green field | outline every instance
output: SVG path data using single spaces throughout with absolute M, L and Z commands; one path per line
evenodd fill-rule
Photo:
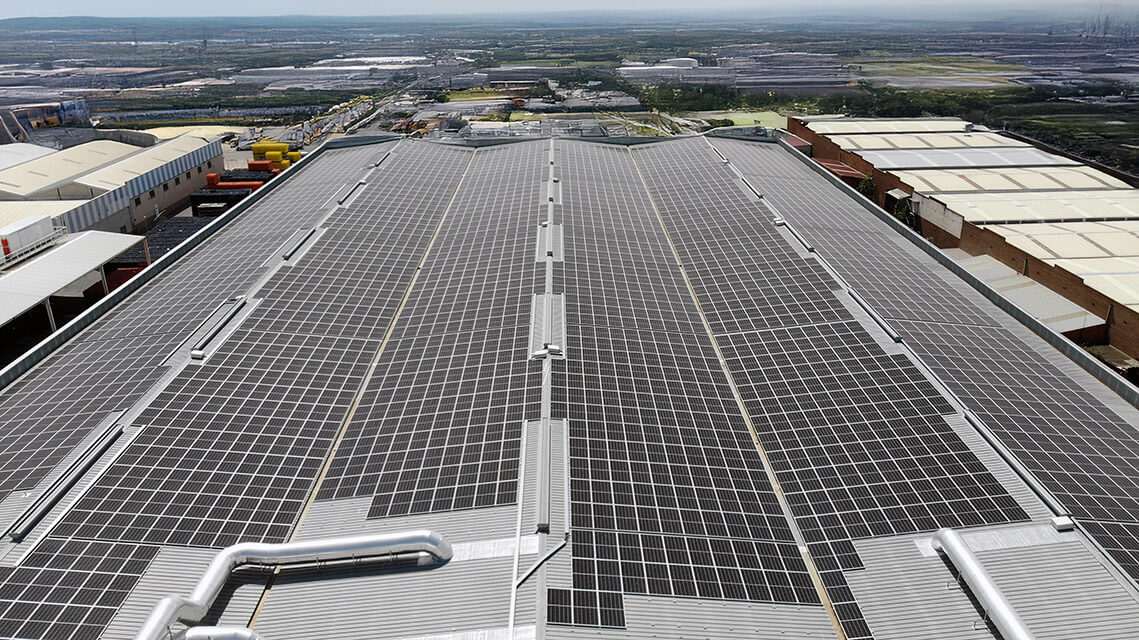
M 736 126 L 761 126 L 777 128 L 786 128 L 788 118 L 773 111 L 755 111 L 727 110 L 725 111 L 700 111 L 683 113 L 681 117 L 689 117 L 703 119 L 731 120 Z

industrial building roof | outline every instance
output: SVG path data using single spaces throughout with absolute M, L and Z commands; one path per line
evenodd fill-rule
M 1053 224 L 1030 224 L 990 225 L 986 228 L 1002 236 L 1011 245 L 1049 264 L 1059 266 L 1084 279 L 1085 283 L 1120 304 L 1139 310 L 1139 220 L 1084 222 Z
M 955 193 L 939 193 L 932 197 L 968 221 L 978 225 L 999 222 L 1029 222 L 1134 219 L 1139 218 L 1139 189 L 1106 189 L 1096 190 L 990 192 L 979 191 Z
M 1130 186 L 1123 181 L 1088 166 L 1050 166 L 1046 167 L 1021 167 L 901 170 L 892 172 L 917 192 L 926 193 L 965 192 L 974 191 L 1029 191 L 1052 190 L 1107 189 L 1125 189 Z
M 0 311 L 0 326 L 5 325 L 90 272 L 94 271 L 128 248 L 142 241 L 141 236 L 95 231 L 87 231 L 70 237 L 66 241 L 17 267 L 0 274 L 0 300 L 5 301 Z
M 0 200 L 0 228 L 25 218 L 45 216 L 57 217 L 87 202 L 86 200 Z
M 207 139 L 189 134 L 185 134 L 172 139 L 161 142 L 153 146 L 144 148 L 109 165 L 80 177 L 76 182 L 98 189 L 109 191 L 125 185 L 128 181 L 167 163 L 171 162 L 184 155 L 209 144 Z
M 968 122 L 954 118 L 919 118 L 897 119 L 855 118 L 836 118 L 834 119 L 812 120 L 807 121 L 807 127 L 817 133 L 829 135 L 833 134 L 844 135 L 860 134 L 937 133 L 964 133 L 971 130 Z
M 139 150 L 139 147 L 110 140 L 98 140 L 82 144 L 0 171 L 0 198 L 9 199 L 30 197 L 64 183 L 72 181 L 76 177 L 113 162 Z
M 964 168 L 991 167 L 1022 167 L 1068 165 L 1080 165 L 1077 161 L 1030 147 L 999 147 L 995 148 L 862 150 L 857 153 L 880 170 L 887 171 L 907 169 Z
M 864 150 L 909 149 L 949 149 L 1007 147 L 1026 147 L 1030 144 L 996 133 L 989 132 L 951 133 L 883 134 L 829 135 L 828 138 L 844 149 L 855 151 Z
M 987 229 L 1005 237 L 1009 243 L 1026 250 L 1043 258 L 1092 258 L 1115 257 L 1139 257 L 1139 219 L 1118 221 L 1057 223 L 1053 224 L 1030 224 L 988 225 Z
M 1022 309 L 1045 323 L 1055 331 L 1064 333 L 1104 326 L 1104 319 L 1096 316 L 1068 299 L 1037 282 L 1017 272 L 989 255 L 972 256 L 958 249 L 946 250 L 960 264 Z
M 11 143 L 0 145 L 0 171 L 34 159 L 42 157 L 56 153 L 56 150 L 38 145 L 26 143 Z
M 193 250 L 152 266 L 144 283 L 0 393 L 0 515 L 12 523 L 0 548 L 0 636 L 52 640 L 180 637 L 186 625 L 248 626 L 267 640 L 382 638 L 838 638 L 995 637 L 985 624 L 930 540 L 944 526 L 965 532 L 962 554 L 978 556 L 1038 638 L 1063 638 L 1057 615 L 1080 621 L 1082 637 L 1129 639 L 1137 618 L 1139 467 L 1139 411 L 917 248 L 790 150 L 772 143 L 692 137 L 628 146 L 559 138 L 528 139 L 488 146 L 347 138 L 314 155 L 200 232 Z M 295 568 L 229 570 L 242 561 Z M 1055 583 L 1045 578 L 1058 565 L 1071 572 Z M 273 546 L 221 551 L 243 541 Z M 901 606 L 926 593 L 931 606 Z M 1097 598 L 1072 598 L 1073 583 Z M 1051 519 L 1074 516 L 1075 530 Z

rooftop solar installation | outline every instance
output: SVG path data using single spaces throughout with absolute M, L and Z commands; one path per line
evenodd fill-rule
M 697 137 L 615 144 L 549 136 L 483 145 L 349 137 L 324 146 L 246 203 L 201 228 L 189 253 L 154 264 L 152 278 L 73 337 L 0 392 L 0 638 L 39 640 L 230 638 L 373 638 L 454 640 L 564 638 L 892 638 L 936 629 L 941 637 L 998 637 L 974 603 L 1031 579 L 1049 606 L 1014 599 L 1025 625 L 1047 631 L 1058 610 L 1095 630 L 1083 637 L 1130 638 L 1111 611 L 1139 611 L 1139 448 L 1134 407 L 951 274 L 780 143 Z M 1039 578 L 1043 563 L 1014 564 L 1024 551 L 1062 559 L 1099 595 L 1094 607 Z M 956 553 L 978 552 L 996 585 L 979 586 Z M 198 579 L 215 582 L 219 595 L 161 618 L 169 603 L 199 597 Z M 966 551 L 951 551 L 930 538 L 943 527 L 963 532 Z M 927 595 L 937 605 L 909 610 L 900 621 L 887 602 Z M 877 579 L 889 569 L 914 576 L 906 585 Z M 380 535 L 400 542 L 372 554 Z

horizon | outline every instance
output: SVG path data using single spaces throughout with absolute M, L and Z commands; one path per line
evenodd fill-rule
M 633 17 L 667 14 L 700 15 L 710 19 L 727 16 L 791 17 L 800 15 L 805 5 L 825 13 L 825 17 L 864 18 L 878 10 L 896 11 L 901 5 L 908 8 L 907 16 L 896 16 L 895 21 L 933 17 L 950 11 L 955 22 L 970 22 L 969 17 L 958 15 L 963 5 L 985 16 L 1006 13 L 1025 15 L 1074 15 L 1104 12 L 1134 11 L 1139 18 L 1139 0 L 1132 0 L 1083 6 L 1062 0 L 1010 0 L 997 4 L 983 0 L 928 3 L 915 6 L 907 0 L 878 0 L 866 3 L 855 0 L 806 0 L 793 6 L 760 6 L 735 0 L 714 0 L 699 9 L 679 0 L 635 0 L 632 8 L 612 9 L 601 0 L 574 0 L 569 8 L 563 2 L 556 8 L 519 0 L 496 0 L 495 7 L 482 11 L 461 11 L 470 6 L 457 0 L 449 0 L 431 5 L 438 8 L 433 12 L 400 11 L 401 5 L 385 5 L 371 12 L 364 8 L 378 6 L 364 0 L 329 0 L 321 5 L 326 9 L 319 13 L 303 11 L 311 4 L 297 0 L 249 0 L 241 6 L 251 12 L 247 15 L 228 14 L 222 9 L 214 15 L 157 12 L 143 15 L 141 9 L 154 10 L 154 4 L 145 0 L 112 0 L 103 4 L 99 13 L 91 13 L 91 4 L 82 0 L 63 0 L 52 5 L 57 10 L 47 13 L 0 13 L 0 21 L 28 19 L 117 19 L 140 20 L 151 19 L 220 20 L 310 18 L 446 18 L 523 16 L 530 18 L 567 15 Z

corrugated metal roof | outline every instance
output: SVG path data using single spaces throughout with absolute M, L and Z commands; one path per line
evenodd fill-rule
M 0 145 L 0 171 L 29 161 L 56 153 L 56 150 L 38 145 L 26 143 L 12 143 L 8 144 Z
M 0 227 L 16 222 L 25 218 L 32 217 L 46 216 L 57 217 L 86 203 L 89 200 L 0 200 Z
M 6 302 L 0 310 L 0 325 L 5 324 L 40 303 L 51 295 L 104 264 L 126 249 L 143 240 L 141 236 L 95 231 L 88 231 L 74 236 L 63 244 L 0 276 L 0 298 Z
M 834 639 L 836 634 L 823 608 L 775 604 L 629 595 L 623 596 L 627 629 L 592 629 L 577 627 L 547 626 L 544 636 L 549 640 L 589 638 L 598 639 L 607 638 L 627 640 L 657 640 L 664 637 L 692 638 L 726 640 L 781 640 L 819 638 Z
M 987 191 L 1025 191 L 1091 189 L 1127 189 L 1129 185 L 1098 170 L 1084 166 L 1052 166 L 1040 167 L 977 168 L 900 170 L 893 173 L 920 193 Z
M 844 149 L 856 151 L 861 150 L 912 149 L 950 149 L 1000 147 L 1028 147 L 1028 143 L 1023 142 L 995 133 L 989 132 L 951 133 L 885 134 L 832 135 L 828 138 Z
M 1065 258 L 1122 257 L 1139 257 L 1139 219 L 1122 221 L 997 225 L 990 225 L 985 228 L 1004 237 L 1011 245 L 1024 248 L 1041 257 Z
M 1139 257 L 1108 257 L 1106 258 L 1085 258 L 1049 260 L 1050 263 L 1065 269 L 1082 278 L 1087 285 L 1099 291 L 1117 303 L 1139 310 Z
M 966 541 L 1039 640 L 1082 638 L 1121 640 L 1132 636 L 1139 619 L 1134 593 L 1103 566 L 1099 558 L 1084 542 L 1080 533 L 1057 533 L 1047 525 L 974 529 L 964 532 Z M 989 640 L 996 636 L 987 628 L 974 604 L 955 580 L 942 558 L 928 553 L 928 541 L 915 537 L 901 537 L 889 539 L 865 540 L 854 543 L 866 568 L 845 573 L 877 640 L 930 640 L 943 638 Z
M 109 191 L 122 186 L 132 179 L 209 144 L 208 140 L 192 135 L 183 135 L 144 149 L 119 161 L 78 178 L 75 182 L 99 189 Z
M 362 497 L 314 502 L 302 522 L 294 540 L 306 540 L 347 535 L 357 535 L 394 530 L 430 529 L 441 532 L 451 543 L 512 537 L 516 532 L 516 521 L 518 510 L 516 506 L 493 507 L 451 512 L 421 514 L 401 517 L 397 519 L 366 519 L 372 501 L 372 497 Z
M 1139 219 L 1139 189 L 1106 189 L 1100 190 L 1038 191 L 945 193 L 937 194 L 934 198 L 968 221 L 977 224 L 1000 222 L 1103 219 Z
M 409 568 L 395 569 L 384 566 L 292 571 L 277 576 L 253 627 L 265 637 L 274 640 L 371 640 L 377 638 L 398 638 L 499 629 L 508 626 L 513 565 L 512 557 L 453 562 L 440 567 L 425 569 Z
M 1032 279 L 1022 275 L 988 255 L 982 255 L 958 260 L 964 267 L 984 281 L 1026 312 L 1044 322 L 1060 333 L 1104 325 L 1104 320 L 1087 311 L 1080 306 Z
M 1030 147 L 1002 147 L 997 148 L 939 149 L 905 149 L 869 150 L 858 152 L 862 157 L 880 170 L 948 168 L 999 167 L 1014 167 L 1080 165 L 1077 161 Z
M 139 147 L 110 140 L 97 140 L 69 148 L 53 154 L 23 163 L 0 172 L 0 197 L 17 198 L 28 197 L 70 181 L 79 176 L 109 164 L 139 150 Z
M 869 119 L 840 118 L 831 120 L 815 120 L 808 123 L 808 128 L 818 133 L 827 134 L 897 133 L 965 132 L 968 122 L 958 119 L 925 119 L 921 118 L 903 119 Z

